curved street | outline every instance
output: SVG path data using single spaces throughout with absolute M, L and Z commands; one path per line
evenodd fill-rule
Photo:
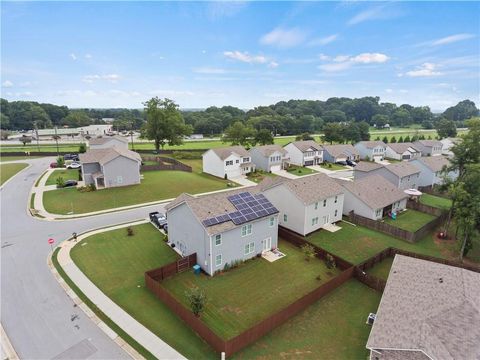
M 41 158 L 25 161 L 33 165 L 14 176 L 1 190 L 1 322 L 13 346 L 20 358 L 31 359 L 72 359 L 85 358 L 110 359 L 129 358 L 129 356 L 87 317 L 69 298 L 52 274 L 47 264 L 47 259 L 51 249 L 47 241 L 50 237 L 55 239 L 56 244 L 70 237 L 73 232 L 80 233 L 97 228 L 143 218 L 153 209 L 161 209 L 163 205 L 156 205 L 90 217 L 58 221 L 47 221 L 31 217 L 27 210 L 30 190 L 36 180 L 48 167 L 53 158 Z

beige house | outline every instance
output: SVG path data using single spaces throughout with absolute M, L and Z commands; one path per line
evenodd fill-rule
M 375 360 L 431 360 L 480 359 L 480 274 L 474 271 L 400 255 L 396 255 L 394 259 L 376 316 L 366 346 L 370 351 L 370 359 Z

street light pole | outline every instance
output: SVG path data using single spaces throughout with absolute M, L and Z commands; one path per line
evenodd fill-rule
M 39 140 L 38 131 L 37 122 L 35 121 L 34 123 L 36 136 L 37 148 L 38 152 L 40 152 L 39 144 Z
M 130 132 L 131 138 L 132 148 L 133 152 L 135 149 L 134 149 L 133 134 L 133 120 L 131 123 L 131 128 Z
M 56 145 L 57 153 L 57 157 L 59 156 L 59 152 L 58 139 L 57 130 L 57 126 L 55 126 L 55 137 Z

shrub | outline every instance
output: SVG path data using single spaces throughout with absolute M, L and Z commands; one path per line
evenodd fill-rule
M 330 163 L 328 163 L 328 168 L 332 168 L 332 164 Z
M 229 270 L 230 269 L 230 265 L 227 261 L 224 266 L 223 271 L 225 271 L 225 272 Z
M 316 280 L 321 281 L 322 277 L 321 279 L 321 275 L 318 275 L 316 278 Z
M 227 174 L 224 175 L 224 176 L 225 181 L 226 180 L 228 179 Z
M 96 191 L 96 188 L 95 184 L 91 183 L 93 184 L 88 185 L 88 189 L 90 189 L 87 191 Z
M 304 255 L 306 261 L 310 261 L 311 258 L 315 257 L 315 250 L 313 246 L 309 244 L 303 244 L 301 248 L 302 252 Z
M 64 179 L 62 178 L 64 177 L 58 177 L 56 180 L 56 185 L 59 189 L 60 188 L 64 187 L 65 183 Z
M 79 146 L 79 148 L 78 152 L 81 153 L 85 153 L 87 149 L 86 145 L 85 143 L 81 143 Z
M 189 290 L 185 292 L 185 296 L 186 296 L 190 304 L 191 309 L 195 316 L 199 317 L 201 312 L 203 311 L 206 305 L 207 299 L 205 294 L 202 290 L 197 287 L 194 287 Z
M 335 260 L 332 255 L 328 254 L 327 253 L 325 260 L 326 265 L 328 269 L 334 269 L 336 268 L 336 264 Z
M 63 157 L 62 156 L 58 156 L 56 161 L 57 167 L 62 168 L 65 166 L 65 161 Z
M 134 235 L 134 231 L 132 227 L 128 226 L 126 230 L 127 230 L 127 236 L 132 236 Z

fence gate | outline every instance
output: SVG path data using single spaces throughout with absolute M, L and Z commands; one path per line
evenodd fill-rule
M 188 256 L 186 257 L 181 259 L 177 261 L 177 272 L 179 273 L 183 271 L 188 270 L 190 267 L 190 256 Z

